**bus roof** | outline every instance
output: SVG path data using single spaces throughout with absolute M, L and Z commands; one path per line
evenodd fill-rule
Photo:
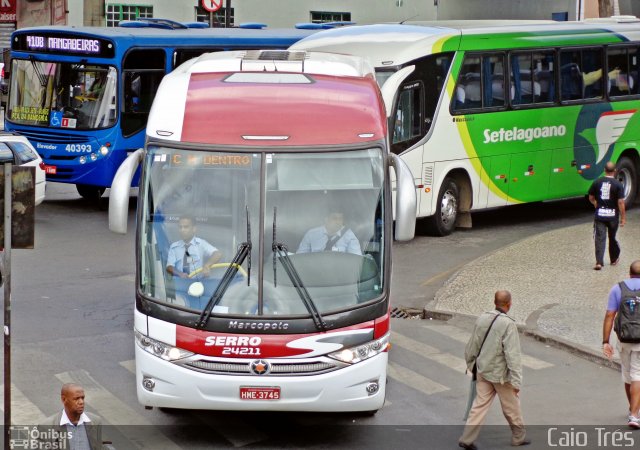
M 295 43 L 289 48 L 299 50 L 336 52 L 366 57 L 374 67 L 396 66 L 407 63 L 429 54 L 445 51 L 470 50 L 492 50 L 611 43 L 640 40 L 640 28 L 637 21 L 611 19 L 607 21 L 564 22 L 544 21 L 512 21 L 490 20 L 416 22 L 408 22 L 401 24 L 385 24 L 354 26 L 322 31 Z
M 16 31 L 11 35 L 38 34 L 54 35 L 59 34 L 67 37 L 71 35 L 83 37 L 93 37 L 117 40 L 121 42 L 128 41 L 135 42 L 136 45 L 177 45 L 182 41 L 186 45 L 198 45 L 211 44 L 211 39 L 219 39 L 222 43 L 233 40 L 237 47 L 258 45 L 257 39 L 271 38 L 275 45 L 287 47 L 292 41 L 298 40 L 318 32 L 318 30 L 314 30 L 290 28 L 258 29 L 234 28 L 207 28 L 161 29 L 149 27 L 139 28 L 117 27 L 85 27 L 63 26 L 42 26 L 25 28 Z
M 386 119 L 383 102 L 373 75 L 372 68 L 361 59 L 336 55 L 291 54 L 288 61 L 259 59 L 255 51 L 208 54 L 184 64 L 164 78 L 155 98 L 147 126 L 147 135 L 151 137 L 186 142 L 222 145 L 263 146 L 316 146 L 355 144 L 385 139 L 386 134 Z M 266 52 L 270 58 L 274 52 Z

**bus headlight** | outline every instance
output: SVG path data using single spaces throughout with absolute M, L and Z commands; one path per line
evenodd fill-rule
M 330 357 L 346 363 L 354 364 L 370 358 L 383 352 L 388 350 L 390 347 L 389 340 L 390 334 L 388 333 L 380 338 L 354 347 L 343 349 L 337 352 L 332 353 L 328 355 Z
M 82 155 L 84 156 L 80 156 L 79 160 L 80 164 L 85 164 L 87 160 L 86 156 Z
M 97 153 L 91 153 L 90 156 L 91 161 L 95 161 L 99 158 L 98 157 Z
M 175 347 L 174 347 L 151 338 L 140 333 L 136 330 L 134 330 L 135 339 L 138 346 L 147 352 L 153 355 L 168 361 L 173 361 L 191 356 L 195 353 Z
M 100 147 L 99 151 L 102 156 L 106 156 L 109 152 L 109 151 L 108 147 L 103 145 L 103 146 Z

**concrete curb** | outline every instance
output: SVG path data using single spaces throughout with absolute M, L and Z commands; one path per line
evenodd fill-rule
M 595 363 L 599 365 L 620 371 L 620 363 L 618 359 L 610 360 L 603 355 L 590 348 L 559 337 L 550 335 L 528 325 L 518 324 L 518 330 L 522 335 L 531 337 L 541 342 L 566 351 L 577 356 Z M 423 308 L 423 319 L 429 319 L 447 321 L 457 318 L 461 318 L 465 321 L 471 321 L 475 322 L 477 316 L 469 314 L 435 310 Z

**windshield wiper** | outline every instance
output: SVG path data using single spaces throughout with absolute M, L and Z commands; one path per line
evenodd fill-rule
M 195 324 L 195 328 L 204 328 L 208 321 L 214 308 L 221 300 L 245 259 L 248 257 L 247 278 L 247 285 L 250 286 L 251 262 L 251 236 L 250 221 L 248 207 L 246 207 L 247 223 L 247 241 L 241 243 L 233 259 L 227 268 L 220 282 L 199 317 Z
M 276 259 L 279 259 L 284 269 L 296 290 L 305 307 L 311 316 L 315 326 L 320 331 L 327 331 L 327 325 L 305 286 L 302 281 L 297 270 L 288 255 L 288 250 L 285 244 L 276 241 L 276 214 L 277 208 L 274 207 L 273 234 L 272 250 L 274 253 L 274 286 L 276 283 Z

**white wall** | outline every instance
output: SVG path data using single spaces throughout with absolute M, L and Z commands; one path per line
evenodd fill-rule
M 232 0 L 232 5 L 235 10 L 236 24 L 244 22 L 263 22 L 272 27 L 288 27 L 300 22 L 311 22 L 311 11 L 332 12 L 351 12 L 351 21 L 361 24 L 391 21 L 399 21 L 413 18 L 417 20 L 430 20 L 435 19 L 435 7 L 432 0 L 291 0 L 238 0 L 235 4 Z
M 83 26 L 83 0 L 67 0 L 67 10 L 69 11 L 67 17 L 67 25 L 78 26 Z

